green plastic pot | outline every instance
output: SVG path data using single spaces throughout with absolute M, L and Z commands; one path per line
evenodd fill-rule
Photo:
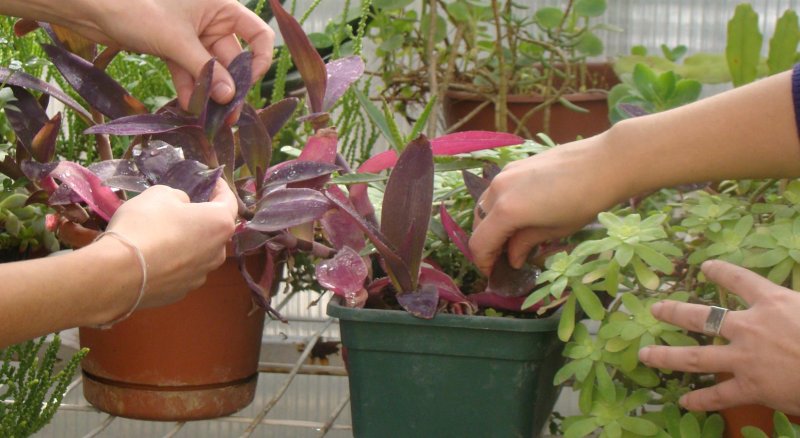
M 553 377 L 564 361 L 562 354 L 563 344 L 557 337 L 558 315 L 540 319 L 521 319 L 441 314 L 430 320 L 422 320 L 400 311 L 346 308 L 333 299 L 327 308 L 327 314 L 340 320 L 341 336 L 347 355 L 353 428 L 355 437 L 535 437 L 541 434 L 561 389 L 553 385 Z

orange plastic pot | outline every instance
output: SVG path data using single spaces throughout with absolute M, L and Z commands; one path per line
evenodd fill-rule
M 608 113 L 607 94 L 603 92 L 590 92 L 565 95 L 564 98 L 574 104 L 588 110 L 588 113 L 577 112 L 559 103 L 552 104 L 551 109 L 549 135 L 554 141 L 561 143 L 573 141 L 579 136 L 584 138 L 598 134 L 610 128 L 610 123 Z M 464 121 L 456 131 L 483 130 L 496 131 L 494 104 L 486 105 L 470 118 L 470 114 L 486 100 L 482 97 L 471 93 L 450 90 L 445 95 L 443 102 L 445 121 L 448 128 Z M 529 110 L 544 102 L 541 95 L 508 95 L 507 100 L 508 111 L 520 121 Z M 609 88 L 620 82 L 609 63 L 589 64 L 588 70 L 603 78 L 601 82 L 604 88 Z M 528 119 L 526 126 L 532 135 L 545 131 L 544 126 L 543 111 L 539 111 Z M 518 124 L 512 117 L 508 117 L 507 124 L 509 130 L 514 132 Z
M 750 404 L 724 409 L 719 412 L 723 418 L 725 423 L 724 438 L 744 438 L 741 429 L 747 426 L 751 426 L 759 428 L 769 436 L 773 436 L 774 430 L 773 418 L 775 410 L 765 406 Z M 730 379 L 730 375 L 725 373 L 721 373 L 716 375 L 716 380 L 719 382 Z M 789 421 L 795 424 L 800 424 L 800 417 L 788 415 Z
M 107 330 L 80 328 L 81 346 L 91 349 L 82 363 L 84 396 L 92 405 L 105 412 L 122 417 L 152 420 L 181 421 L 212 418 L 231 414 L 249 405 L 254 397 L 257 381 L 257 372 L 265 312 L 254 308 L 247 285 L 238 269 L 235 258 L 229 257 L 223 266 L 210 273 L 204 286 L 188 294 L 183 300 L 167 306 L 137 311 L 128 319 Z

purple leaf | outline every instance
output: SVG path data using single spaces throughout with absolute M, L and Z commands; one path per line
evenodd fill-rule
M 411 281 L 411 289 L 402 291 L 407 292 L 416 290 L 418 275 L 426 238 L 427 230 L 432 211 L 433 179 L 434 166 L 430 143 L 422 136 L 406 146 L 389 178 L 385 191 L 381 219 L 381 230 L 391 244 L 400 250 L 399 255 L 408 268 Z
M 82 119 L 88 123 L 92 123 L 92 115 L 76 101 L 59 89 L 52 85 L 21 71 L 11 70 L 0 66 L 0 84 L 4 84 L 13 85 L 30 90 L 34 90 L 51 96 L 57 99 L 76 112 Z
M 349 307 L 363 307 L 367 294 L 364 288 L 364 283 L 368 275 L 368 268 L 362 257 L 352 248 L 344 247 L 331 259 L 324 260 L 316 265 L 315 272 L 317 282 L 324 287 L 345 298 Z
M 270 5 L 284 40 L 291 54 L 293 62 L 300 74 L 306 87 L 311 110 L 314 113 L 323 111 L 323 101 L 327 86 L 327 73 L 325 65 L 321 57 L 308 38 L 299 23 L 288 13 L 284 9 L 278 0 L 270 0 Z
M 320 221 L 324 233 L 328 241 L 337 249 L 341 249 L 346 246 L 360 252 L 365 246 L 365 237 L 358 225 L 350 215 L 338 209 L 333 209 L 325 214 Z M 338 186 L 330 186 L 327 192 L 329 196 L 335 197 L 342 203 L 349 203 L 347 196 Z
M 200 118 L 201 123 L 204 122 L 205 113 L 210 96 L 210 91 L 213 75 L 213 69 L 216 61 L 213 57 L 202 68 L 197 78 L 188 106 L 188 112 L 193 115 Z
M 489 187 L 490 181 L 465 170 L 461 172 L 467 190 L 473 199 L 477 202 L 484 191 Z
M 486 131 L 464 131 L 450 134 L 438 137 L 430 141 L 434 155 L 453 155 L 506 146 L 518 145 L 523 143 L 524 139 L 516 135 L 507 133 Z
M 82 200 L 74 191 L 67 186 L 62 184 L 50 195 L 47 201 L 49 205 L 65 205 L 77 203 L 80 203 Z
M 483 178 L 490 181 L 494 179 L 502 170 L 497 164 L 489 162 L 491 163 L 486 163 L 483 167 Z
M 151 138 L 162 141 L 180 148 L 188 159 L 193 159 L 202 162 L 207 165 L 219 164 L 214 148 L 206 137 L 202 128 L 197 126 L 184 126 L 173 131 L 156 134 Z
M 621 103 L 617 105 L 621 111 L 629 118 L 636 117 L 644 116 L 650 114 L 650 113 L 640 106 L 634 104 L 626 103 Z
M 253 230 L 247 228 L 243 228 L 237 231 L 232 238 L 235 252 L 237 256 L 252 252 L 262 247 L 266 244 L 270 237 L 269 235 Z
M 323 194 L 316 190 L 300 188 L 289 188 L 275 190 L 264 197 L 259 203 L 259 207 L 253 219 L 247 226 L 250 229 L 265 232 L 272 232 L 311 222 L 317 220 L 333 207 L 330 201 Z
M 290 97 L 274 103 L 263 109 L 256 111 L 259 117 L 266 128 L 270 137 L 274 138 L 285 124 L 293 116 L 300 99 Z
M 273 254 L 267 250 L 264 270 L 260 281 L 257 281 L 253 278 L 248 269 L 245 255 L 241 255 L 237 257 L 239 269 L 243 277 L 250 288 L 254 301 L 261 307 L 265 309 L 270 308 L 271 296 L 271 283 L 274 279 L 275 263 Z M 269 286 L 264 287 L 264 283 Z
M 60 111 L 51 119 L 46 122 L 32 140 L 31 149 L 31 154 L 38 162 L 48 162 L 52 161 L 55 155 L 56 141 L 61 128 L 62 119 Z
M 163 185 L 184 191 L 189 197 L 192 202 L 207 202 L 209 199 L 216 185 L 217 180 L 222 173 L 223 169 L 219 167 L 214 169 L 210 169 L 201 163 L 193 160 L 184 160 L 175 163 L 157 183 Z
M 117 159 L 115 160 L 107 160 L 91 164 L 88 168 L 91 171 L 101 179 L 105 185 L 110 187 L 135 192 L 142 192 L 152 185 L 147 181 L 145 177 L 136 167 L 132 160 L 127 160 Z
M 262 172 L 267 169 L 271 160 L 272 148 L 272 142 L 266 128 L 251 105 L 244 105 L 238 123 L 238 136 L 239 140 L 238 144 L 245 162 L 252 175 L 257 175 L 260 168 Z
M 227 67 L 228 71 L 233 79 L 236 88 L 234 96 L 230 102 L 226 104 L 218 104 L 212 100 L 208 102 L 207 113 L 204 122 L 205 131 L 207 138 L 211 139 L 215 138 L 220 127 L 227 122 L 229 117 L 243 102 L 250 88 L 252 77 L 251 68 L 251 64 L 253 56 L 250 51 L 244 51 L 235 57 Z
M 327 176 L 341 168 L 337 165 L 312 161 L 308 161 L 290 160 L 271 167 L 265 176 L 264 183 L 264 187 L 268 188 L 293 183 L 312 180 L 321 176 Z
M 75 163 L 64 161 L 60 161 L 51 171 L 48 176 L 59 180 L 73 191 L 95 212 L 105 220 L 109 220 L 122 202 L 110 188 L 103 185 L 101 180 L 89 170 Z M 39 165 L 30 161 L 24 161 L 22 165 L 26 175 L 37 174 L 36 170 L 29 169 L 41 166 L 45 169 L 49 168 L 51 164 Z
M 36 135 L 48 121 L 47 115 L 44 109 L 34 97 L 33 95 L 23 88 L 15 86 L 10 87 L 16 100 L 11 102 L 4 108 L 8 121 L 15 133 L 20 144 L 32 155 L 32 147 L 33 139 Z M 2 84 L 2 79 L 0 79 L 0 84 Z
M 42 46 L 64 78 L 91 106 L 110 118 L 114 119 L 130 115 L 147 113 L 147 109 L 142 103 L 132 96 L 106 73 L 96 68 L 88 61 L 61 48 L 52 45 L 44 44 Z
M 522 268 L 516 269 L 511 266 L 506 256 L 500 256 L 497 260 L 492 270 L 486 292 L 493 293 L 503 296 L 514 297 L 527 296 L 536 284 L 540 269 L 528 263 L 524 264 Z
M 139 170 L 151 183 L 156 184 L 167 172 L 174 164 L 185 159 L 181 150 L 161 141 L 151 141 L 147 146 L 142 148 L 139 153 L 134 155 L 134 162 Z
M 464 255 L 470 262 L 474 262 L 474 258 L 468 245 L 469 239 L 467 234 L 452 217 L 446 209 L 443 202 L 440 206 L 440 215 L 442 224 L 449 238 L 454 244 Z
M 376 249 L 382 256 L 386 264 L 387 271 L 398 290 L 412 290 L 412 279 L 407 265 L 388 241 L 386 237 L 370 223 L 364 220 L 353 208 L 350 204 L 338 198 L 335 194 L 325 191 L 325 196 L 343 212 L 352 218 L 361 230 L 365 233 Z
M 116 119 L 104 124 L 95 125 L 85 130 L 83 134 L 135 135 L 147 135 L 158 134 L 173 131 L 180 128 L 188 126 L 197 126 L 197 122 L 189 118 L 168 113 L 160 114 L 142 114 L 123 117 Z
M 215 167 L 220 167 L 222 168 L 227 181 L 233 181 L 233 172 L 235 168 L 235 141 L 233 137 L 233 131 L 227 126 L 218 130 L 215 138 L 213 144 L 217 162 Z
M 141 175 L 137 176 L 119 175 L 114 175 L 103 181 L 106 186 L 127 191 L 141 193 L 152 185 Z
M 327 77 L 327 86 L 323 100 L 322 111 L 328 111 L 345 92 L 349 86 L 363 75 L 365 67 L 363 60 L 359 57 L 354 55 L 332 61 L 326 65 Z
M 398 303 L 408 312 L 414 316 L 423 319 L 432 319 L 435 315 L 438 308 L 439 294 L 437 287 L 431 284 L 426 284 L 421 286 L 420 291 L 400 293 L 397 296 Z
M 522 305 L 527 297 L 527 296 L 512 297 L 499 295 L 489 292 L 482 292 L 480 293 L 470 294 L 467 298 L 480 308 L 490 308 L 518 312 L 529 313 L 533 313 L 541 307 L 541 302 L 523 310 Z

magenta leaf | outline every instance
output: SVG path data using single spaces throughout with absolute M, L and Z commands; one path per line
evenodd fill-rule
M 415 291 L 432 208 L 434 166 L 430 143 L 422 136 L 406 146 L 389 178 L 385 191 L 381 219 L 381 231 L 392 245 L 399 250 L 398 254 L 409 269 L 408 274 L 411 279 L 411 288 L 401 292 Z
M 164 133 L 188 126 L 197 126 L 197 121 L 178 115 L 167 113 L 160 114 L 142 114 L 123 117 L 116 119 L 104 124 L 95 125 L 85 130 L 83 134 L 135 135 L 147 135 Z
M 216 182 L 222 173 L 222 168 L 211 169 L 199 162 L 192 160 L 184 160 L 174 164 L 158 182 L 160 184 L 184 191 L 189 197 L 192 202 L 204 202 L 208 201 L 216 185 Z
M 474 258 L 468 245 L 469 239 L 467 234 L 452 217 L 446 209 L 444 202 L 440 206 L 440 215 L 443 226 L 448 236 L 453 243 L 464 255 L 470 262 L 474 262 Z
M 86 123 L 91 123 L 92 117 L 90 113 L 76 101 L 55 86 L 34 77 L 24 72 L 13 70 L 0 66 L 0 84 L 14 85 L 20 87 L 30 90 L 34 90 L 51 96 L 57 99 L 76 112 Z
M 64 78 L 75 90 L 81 96 L 93 107 L 103 114 L 113 119 L 131 115 L 147 113 L 146 107 L 103 71 L 97 68 L 88 61 L 59 47 L 43 43 L 43 48 Z
M 46 112 L 33 95 L 21 87 L 13 86 L 11 88 L 16 100 L 4 107 L 4 109 L 7 119 L 19 141 L 28 153 L 32 155 L 32 147 L 33 139 L 36 135 L 48 121 Z M 0 79 L 0 84 L 4 83 L 1 77 Z
M 105 220 L 109 220 L 116 210 L 123 203 L 109 187 L 103 185 L 102 181 L 93 173 L 87 169 L 75 163 L 64 161 L 60 161 L 51 171 L 48 176 L 56 179 L 73 191 L 96 213 Z M 23 171 L 29 176 L 34 175 L 38 172 L 30 169 L 41 165 L 26 160 L 22 164 Z M 43 166 L 49 167 L 49 163 Z
M 489 187 L 490 181 L 487 179 L 478 176 L 470 172 L 466 171 L 462 171 L 462 176 L 467 190 L 473 199 L 477 202 L 484 191 Z
M 473 302 L 477 306 L 481 308 L 490 308 L 515 312 L 532 313 L 539 309 L 541 307 L 541 303 L 534 304 L 534 305 L 525 309 L 522 309 L 522 305 L 527 297 L 527 296 L 512 297 L 504 296 L 489 292 L 482 292 L 468 295 L 469 300 Z
M 439 298 L 451 303 L 462 304 L 466 304 L 472 307 L 471 303 L 458 287 L 449 275 L 439 270 L 427 265 L 423 265 L 421 269 L 419 282 L 421 286 L 428 285 L 432 285 L 438 290 Z
M 368 268 L 362 257 L 353 248 L 343 247 L 333 258 L 322 261 L 316 265 L 315 273 L 318 283 L 324 287 L 345 298 L 349 306 L 356 307 L 359 303 L 362 307 L 367 296 L 363 285 L 368 275 Z
M 393 150 L 387 150 L 371 157 L 362 163 L 357 170 L 360 173 L 377 173 L 383 170 L 393 167 L 397 161 L 397 153 Z
M 407 292 L 397 294 L 397 301 L 406 311 L 419 318 L 426 319 L 432 319 L 435 315 L 438 308 L 439 294 L 438 288 L 431 284 L 426 284 L 421 286 L 420 290 L 415 292 Z
M 486 292 L 494 293 L 501 296 L 514 297 L 527 296 L 536 284 L 540 269 L 528 263 L 524 264 L 522 268 L 518 269 L 513 268 L 508 261 L 507 257 L 504 255 L 497 259 L 490 276 Z
M 265 232 L 272 232 L 308 223 L 319 219 L 334 206 L 323 194 L 316 190 L 300 188 L 289 188 L 275 190 L 264 197 L 259 203 L 259 208 L 252 220 L 248 225 L 249 229 Z
M 516 135 L 508 133 L 485 131 L 464 131 L 450 134 L 438 137 L 430 141 L 434 155 L 455 155 L 506 146 L 518 145 L 523 143 L 524 139 Z
M 325 128 L 319 130 L 309 138 L 300 155 L 297 160 L 304 161 L 312 161 L 326 163 L 334 163 L 336 159 L 338 141 L 338 137 L 335 129 Z
M 293 62 L 300 74 L 306 87 L 311 111 L 315 113 L 323 111 L 323 101 L 327 86 L 327 73 L 325 65 L 319 54 L 296 19 L 286 12 L 278 0 L 269 0 L 270 5 L 286 45 L 291 53 Z
M 323 100 L 321 111 L 328 111 L 345 92 L 349 86 L 363 75 L 365 67 L 363 60 L 359 57 L 354 55 L 332 61 L 326 65 L 327 77 L 327 86 Z
M 210 96 L 210 91 L 213 75 L 213 70 L 216 62 L 213 57 L 204 65 L 197 78 L 188 106 L 188 112 L 194 116 L 200 118 L 201 122 L 204 121 L 205 114 Z
M 239 146 L 242 155 L 251 175 L 256 175 L 266 170 L 270 163 L 272 151 L 272 142 L 266 128 L 251 105 L 244 105 L 238 123 L 238 129 L 237 133 L 239 140 Z
M 333 209 L 325 214 L 320 221 L 324 233 L 328 241 L 337 249 L 341 249 L 346 246 L 360 252 L 365 246 L 365 236 L 356 222 L 350 215 L 338 209 Z M 349 201 L 346 194 L 337 186 L 329 186 L 327 194 L 336 198 L 339 202 L 347 204 Z
M 293 116 L 300 99 L 290 97 L 274 103 L 263 109 L 256 111 L 259 117 L 266 128 L 270 137 L 274 138 L 285 124 Z
M 265 176 L 264 183 L 264 187 L 268 188 L 293 183 L 311 180 L 322 176 L 326 176 L 340 169 L 339 165 L 312 161 L 308 161 L 290 160 L 271 167 Z
M 251 64 L 253 56 L 250 51 L 244 51 L 235 57 L 227 67 L 228 71 L 233 79 L 235 87 L 235 91 L 234 96 L 230 102 L 226 104 L 219 104 L 212 100 L 208 101 L 207 106 L 207 111 L 204 122 L 204 126 L 207 138 L 211 139 L 215 138 L 220 127 L 223 126 L 234 111 L 243 103 L 250 88 L 252 79 Z

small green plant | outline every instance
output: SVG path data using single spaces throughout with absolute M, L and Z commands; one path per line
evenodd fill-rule
M 57 355 L 61 345 L 59 336 L 55 335 L 42 352 L 46 337 L 9 347 L 0 351 L 0 416 L 0 436 L 11 438 L 19 438 L 31 436 L 47 424 L 55 414 L 71 381 L 79 363 L 88 352 L 85 348 L 74 355 L 65 363 L 60 364 Z

